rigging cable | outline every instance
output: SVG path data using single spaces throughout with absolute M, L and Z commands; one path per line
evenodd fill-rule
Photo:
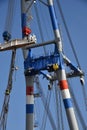
M 34 6 L 36 15 L 37 16 L 37 20 L 39 29 L 41 36 L 42 43 L 44 41 L 44 37 L 41 25 L 39 14 L 36 3 Z M 43 47 L 44 51 L 44 52 L 46 56 L 46 49 L 44 45 Z
M 59 8 L 62 20 L 63 20 L 63 25 L 64 23 L 65 28 L 69 41 L 72 48 L 72 50 L 74 54 L 74 56 L 78 65 L 79 68 L 81 69 L 80 63 L 77 56 L 74 46 L 73 42 L 70 35 L 68 27 L 66 23 L 66 20 L 65 20 L 63 12 L 60 4 L 59 0 L 55 0 L 57 1 L 57 4 Z M 85 102 L 86 109 L 87 111 L 87 97 L 85 91 L 85 87 L 83 86 L 82 90 L 83 88 L 83 94 Z
M 82 87 L 82 89 L 84 101 L 86 110 L 87 112 L 87 97 L 85 87 L 85 85 L 82 85 L 81 89 Z
M 55 88 L 54 86 L 55 92 L 55 97 L 56 109 L 57 121 L 57 125 L 58 123 L 57 128 L 58 129 L 60 130 L 60 126 L 61 122 L 60 124 L 60 118 L 59 113 L 60 115 L 59 106 L 59 102 L 58 93 L 58 89 L 56 84 L 56 80 L 54 83 Z
M 60 130 L 64 130 L 64 126 L 63 117 L 62 104 L 61 95 L 60 91 L 59 86 L 58 87 L 55 83 L 55 90 L 56 98 L 56 102 L 57 106 L 56 104 L 57 110 L 57 116 L 59 116 L 58 119 L 59 122 L 58 125 L 59 123 L 58 128 Z M 58 108 L 59 108 L 59 109 L 58 110 Z
M 33 4 L 35 0 L 32 0 L 28 7 L 27 8 L 25 12 L 26 13 L 28 13 L 29 10 Z
M 50 91 L 48 90 L 47 96 L 47 100 L 45 106 L 46 104 L 46 108 L 43 118 L 42 125 L 41 129 L 44 130 L 45 130 L 47 118 L 47 114 L 49 110 L 50 101 L 51 97 L 51 89 Z
M 41 98 L 43 105 L 46 111 L 46 105 L 45 107 L 46 102 L 46 98 L 44 92 L 40 83 L 39 78 L 37 75 L 35 80 L 38 91 L 41 93 Z M 54 121 L 53 118 L 53 117 L 51 113 L 50 108 L 47 114 L 51 125 L 53 130 L 56 130 L 56 126 Z
M 43 112 L 42 125 L 41 125 L 41 129 L 44 130 L 46 123 L 45 121 L 46 119 L 47 112 L 48 110 L 47 110 L 48 98 L 49 98 L 49 91 L 47 91 L 47 97 L 46 98 L 47 100 L 46 100 L 46 104 L 45 105 L 46 106 L 46 110 L 44 109 L 44 112 Z M 47 110 L 47 111 L 46 110 Z
M 39 0 L 40 2 L 46 6 L 47 6 L 49 5 L 45 2 L 41 0 Z
M 61 117 L 60 115 L 61 119 L 61 129 L 64 130 L 64 125 L 63 118 L 63 114 L 62 103 L 61 94 L 59 89 L 59 94 L 60 106 L 60 113 Z
M 4 129 L 2 130 L 6 130 L 6 126 L 7 120 L 8 111 L 9 107 L 10 95 L 12 88 L 12 81 L 13 73 L 15 69 L 15 65 L 14 67 L 15 63 L 16 51 L 17 50 L 13 50 L 12 53 L 11 61 L 10 68 L 9 76 L 8 81 L 7 87 L 5 93 L 4 101 L 1 113 L 0 118 L 0 130 L 1 130 L 2 127 Z
M 86 130 L 87 128 L 87 127 L 83 118 L 80 110 L 76 100 L 75 97 L 72 87 L 70 87 L 71 96 L 73 97 L 72 100 L 73 98 L 74 105 L 79 118 L 81 124 L 84 130 Z M 69 81 L 68 80 L 69 86 L 71 86 Z
M 61 7 L 59 0 L 56 0 L 58 7 L 61 15 L 62 21 L 63 19 L 63 24 L 64 24 L 67 35 L 71 46 L 75 57 L 77 63 L 79 68 L 81 68 L 77 55 L 74 47 L 73 42 L 70 35 L 68 27 L 66 23 L 66 21 Z
M 13 20 L 14 12 L 14 10 L 16 6 L 16 0 L 9 0 L 8 2 L 8 6 L 6 19 L 5 26 L 5 31 L 9 31 L 7 32 L 11 33 Z
M 39 109 L 38 104 L 34 98 L 34 105 L 35 106 L 34 109 L 34 127 L 38 127 L 39 128 L 38 124 L 38 120 L 37 115 L 39 115 L 39 120 L 41 120 L 41 116 L 40 118 L 41 115 L 39 114 L 40 112 L 40 107 Z M 39 98 L 40 97 L 35 97 L 35 98 Z

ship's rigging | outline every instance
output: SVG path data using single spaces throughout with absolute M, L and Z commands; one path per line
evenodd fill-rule
M 5 27 L 5 31 L 3 34 L 4 39 L 6 43 L 4 44 L 8 44 L 8 42 L 10 47 L 5 46 L 8 50 L 8 48 L 12 49 L 14 48 L 14 50 L 12 50 L 12 57 L 9 75 L 7 88 L 6 89 L 3 107 L 2 106 L 2 111 L 0 117 L 0 130 L 6 130 L 7 121 L 7 117 L 9 106 L 10 93 L 12 88 L 12 79 L 13 73 L 15 69 L 15 59 L 16 49 L 19 47 L 23 47 L 25 46 L 27 47 L 22 50 L 24 50 L 23 53 L 25 53 L 26 49 L 29 50 L 30 50 L 28 55 L 32 60 L 30 61 L 28 61 L 32 63 L 34 60 L 37 60 L 38 62 L 35 62 L 35 66 L 38 65 L 39 61 L 40 59 L 41 62 L 42 58 L 44 59 L 42 63 L 46 62 L 46 58 L 48 51 L 47 46 L 52 42 L 54 48 L 56 43 L 55 37 L 53 41 L 45 41 L 44 39 L 44 35 L 41 23 L 41 16 L 38 7 L 41 8 L 39 5 L 39 3 L 46 8 L 48 8 L 50 2 L 39 0 L 38 1 L 32 0 L 30 1 L 26 0 L 26 10 L 22 10 L 24 14 L 26 11 L 27 17 L 29 14 L 29 19 L 30 21 L 32 17 L 32 16 L 30 13 L 32 9 L 31 8 L 33 5 L 33 12 L 36 18 L 40 36 L 41 36 L 41 44 L 35 45 L 36 41 L 36 38 L 32 36 L 30 37 L 27 36 L 30 35 L 31 35 L 29 31 L 27 26 L 29 26 L 29 30 L 32 25 L 30 27 L 30 22 L 28 25 L 29 20 L 21 26 L 23 26 L 24 27 L 22 31 L 23 31 L 23 42 L 22 44 L 21 40 L 15 40 L 13 45 L 9 44 L 11 43 L 9 40 L 11 39 L 11 31 L 12 23 L 10 23 L 10 21 L 12 22 L 13 13 L 14 5 L 15 5 L 13 0 L 9 0 L 9 4 L 6 23 Z M 53 70 L 55 72 L 57 69 L 58 71 L 59 64 L 53 64 L 56 62 L 52 61 L 52 65 L 44 66 L 46 67 L 40 66 L 42 67 L 42 71 L 38 66 L 38 69 L 34 70 L 33 69 L 29 67 L 30 70 L 27 70 L 26 52 L 26 54 L 24 55 L 25 61 L 25 77 L 33 75 L 34 77 L 34 73 L 36 75 L 34 79 L 33 79 L 36 85 L 36 89 L 38 93 L 33 93 L 33 88 L 32 88 L 29 90 L 28 91 L 29 96 L 31 96 L 38 100 L 37 97 L 40 98 L 41 98 L 43 106 L 45 106 L 42 108 L 44 112 L 45 113 L 41 116 L 43 117 L 41 121 L 42 121 L 40 127 L 38 122 L 35 122 L 33 127 L 36 129 L 45 130 L 47 125 L 46 122 L 48 122 L 52 125 L 49 126 L 49 128 L 57 130 L 59 127 L 59 130 L 64 130 L 64 122 L 63 118 L 64 118 L 62 113 L 64 111 L 62 107 L 63 107 L 61 96 L 59 88 L 57 88 L 57 84 L 58 84 L 55 80 L 57 79 L 57 75 L 53 74 Z M 81 84 L 84 85 L 84 78 L 83 80 L 84 74 L 83 72 L 82 72 L 80 64 L 75 50 L 74 45 L 71 38 L 66 21 L 65 20 L 64 16 L 59 0 L 56 0 L 55 3 L 57 3 L 57 7 L 59 8 L 60 13 L 69 41 L 75 57 L 78 67 L 74 66 L 68 58 L 64 55 L 62 55 L 64 61 L 67 67 L 68 65 L 72 71 L 69 73 L 67 73 L 67 78 L 75 77 L 79 76 L 80 78 Z M 79 118 L 80 124 L 82 125 L 82 129 L 86 130 L 87 128 L 87 126 L 84 120 L 75 98 L 73 91 L 70 86 L 71 95 L 72 93 L 73 100 L 77 114 Z M 43 56 L 35 59 L 35 58 L 32 58 L 31 53 L 32 48 L 38 48 L 38 46 L 42 46 L 44 54 L 44 58 Z M 55 95 L 56 109 L 55 109 L 57 117 L 56 116 L 57 123 L 55 123 L 54 116 L 52 115 L 52 111 L 50 111 L 50 103 L 52 106 L 52 102 L 49 100 L 51 100 L 52 90 L 54 91 Z M 47 97 L 45 97 L 45 95 L 41 85 L 39 77 L 42 75 L 46 80 L 47 78 L 46 85 L 49 81 L 47 93 Z M 83 95 L 86 107 L 87 109 L 87 100 L 84 86 L 83 87 Z M 26 78 L 26 82 L 30 85 L 32 84 L 31 78 L 29 78 L 30 84 L 28 82 Z M 32 126 L 30 127 L 27 122 L 26 130 L 28 129 L 28 126 L 32 130 Z M 44 73 L 43 70 L 47 70 L 48 70 L 49 74 Z M 0 49 L 2 52 L 4 47 L 4 46 L 2 45 Z M 49 33 L 47 29 L 46 30 L 46 34 L 49 35 Z M 54 57 L 53 60 L 56 57 L 55 52 L 51 52 L 54 53 Z M 19 46 L 17 47 L 17 42 L 18 44 L 20 43 L 21 45 Z M 50 58 L 52 58 L 52 55 L 50 53 Z M 56 11 L 56 6 L 54 6 L 54 7 Z M 25 25 L 26 24 L 27 23 L 27 25 L 25 29 Z M 57 51 L 57 48 L 55 48 L 55 51 Z M 52 60 L 49 60 L 49 64 L 50 62 Z M 31 42 L 31 45 L 27 45 L 30 44 Z M 26 119 L 29 120 L 29 119 L 30 118 Z M 8 13 L 10 12 L 11 14 Z M 32 41 L 33 38 L 33 43 Z M 28 3 L 28 7 L 27 5 Z M 7 32 L 7 36 L 6 34 Z M 37 75 L 38 73 L 38 77 Z

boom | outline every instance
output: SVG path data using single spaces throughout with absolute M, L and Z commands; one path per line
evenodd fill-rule
M 13 75 L 15 68 L 15 62 L 16 54 L 16 50 L 12 50 L 12 54 L 10 68 L 9 74 L 7 87 L 5 93 L 4 101 L 1 114 L 0 117 L 0 130 L 6 130 L 6 126 L 8 113 L 9 107 L 10 95 L 12 88 L 12 81 Z

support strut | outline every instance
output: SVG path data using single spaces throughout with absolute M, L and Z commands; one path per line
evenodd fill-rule
M 60 39 L 58 28 L 57 22 L 54 9 L 53 4 L 53 0 L 48 0 L 49 11 L 52 23 L 53 28 L 56 41 L 56 44 L 59 55 L 60 55 L 59 58 L 60 63 L 59 64 L 59 70 L 56 71 L 56 75 L 57 74 L 60 87 L 62 94 L 64 104 L 68 120 L 69 124 L 70 130 L 79 130 L 77 122 L 74 111 L 72 103 L 70 94 L 68 84 L 66 78 L 65 68 L 64 66 L 62 54 L 62 43 Z

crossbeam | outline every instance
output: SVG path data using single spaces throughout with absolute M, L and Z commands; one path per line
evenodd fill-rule
M 28 45 L 35 44 L 35 40 L 31 40 L 21 39 L 14 39 L 16 40 L 12 40 L 8 42 L 6 42 L 0 45 L 0 51 L 4 51 L 9 50 L 16 49 L 24 47 Z
M 52 41 L 48 41 L 41 43 L 36 44 L 28 45 L 25 47 L 26 49 L 37 48 L 43 46 L 54 44 L 55 44 L 55 40 L 50 40 Z
M 24 63 L 25 75 L 29 75 L 29 76 L 33 75 L 40 74 L 41 71 L 46 70 L 50 72 L 56 71 L 55 70 L 53 67 L 55 64 L 55 68 L 57 64 L 58 68 L 57 66 L 58 70 L 60 68 L 59 55 L 58 53 L 54 53 L 56 54 L 51 54 L 46 56 L 42 56 L 35 58 L 34 58 L 29 55 L 28 56 L 25 60 Z M 72 63 L 67 57 L 63 55 L 64 63 L 65 63 L 67 67 L 69 67 L 71 71 L 67 73 L 66 74 L 67 78 L 77 77 L 80 76 L 78 77 L 84 76 L 84 75 L 83 71 L 79 68 L 77 67 L 73 64 Z M 56 80 L 57 78 L 58 77 L 53 77 L 52 80 Z
M 52 66 L 54 64 L 58 63 L 59 61 L 58 62 L 59 57 L 58 59 L 59 55 L 57 54 L 51 54 L 53 55 L 45 56 L 41 56 L 37 58 L 33 59 L 35 58 L 27 57 L 27 58 L 24 62 L 24 67 L 26 75 L 28 72 L 29 75 L 33 75 L 37 74 L 42 70 L 44 70 L 53 71 Z

